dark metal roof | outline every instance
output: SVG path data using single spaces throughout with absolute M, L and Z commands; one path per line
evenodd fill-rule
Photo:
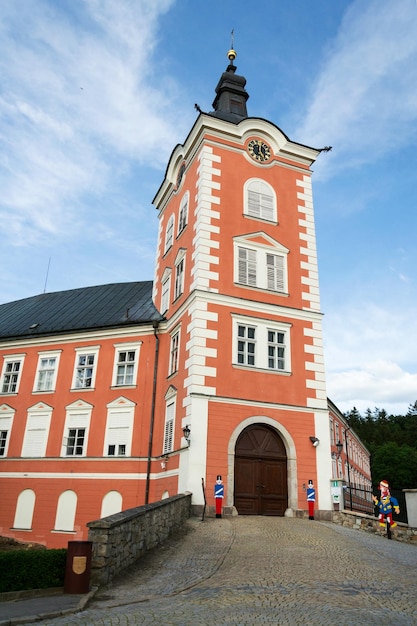
M 152 280 L 142 282 L 117 283 L 42 294 L 32 297 L 0 305 L 0 339 L 9 339 L 39 336 L 123 326 L 146 324 L 163 318 L 152 303 Z
M 216 96 L 213 105 L 214 111 L 209 113 L 209 115 L 223 119 L 232 123 L 237 124 L 244 119 L 248 117 L 246 102 L 250 95 L 245 91 L 246 79 L 242 76 L 235 74 L 236 68 L 231 62 L 226 70 L 222 75 L 216 87 Z

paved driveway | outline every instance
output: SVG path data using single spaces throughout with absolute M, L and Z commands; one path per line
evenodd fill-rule
M 401 543 L 363 532 L 321 522 L 297 519 L 270 517 L 238 517 L 231 519 L 190 519 L 184 534 L 147 557 L 126 575 L 98 593 L 85 611 L 74 615 L 45 621 L 44 625 L 90 625 L 215 626 L 220 625 L 251 626 L 269 624 L 294 626 L 298 625 L 379 626 L 383 625 L 408 626 L 417 625 L 417 546 Z

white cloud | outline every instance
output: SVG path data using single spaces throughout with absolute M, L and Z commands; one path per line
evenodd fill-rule
M 334 151 L 318 164 L 317 171 L 322 175 L 366 162 L 373 161 L 380 156 L 398 149 L 410 140 L 410 135 L 417 136 L 417 93 L 414 86 L 417 82 L 417 4 L 411 1 L 395 2 L 388 0 L 355 0 L 347 11 L 341 24 L 338 35 L 328 50 L 315 87 L 304 123 L 294 134 L 306 143 L 319 147 L 332 143 Z
M 327 377 L 328 393 L 333 400 L 337 398 L 336 403 L 341 410 L 350 410 L 355 406 L 362 414 L 368 407 L 372 410 L 376 407 L 384 409 L 389 413 L 404 414 L 407 410 L 408 406 L 417 400 L 417 374 L 405 371 L 397 364 L 391 361 L 378 360 L 367 362 L 362 369 L 354 369 L 341 372 L 330 372 Z
M 90 0 L 81 4 L 71 4 L 72 14 L 61 12 L 59 6 L 45 1 L 0 5 L 2 52 L 0 63 L 3 87 L 0 97 L 0 177 L 0 217 L 4 229 L 3 236 L 14 245 L 32 244 L 46 234 L 64 232 L 78 227 L 83 218 L 80 210 L 84 194 L 103 196 L 110 184 L 116 189 L 119 177 L 126 176 L 129 159 L 161 165 L 167 160 L 169 147 L 177 143 L 178 123 L 171 112 L 178 88 L 170 78 L 156 75 L 152 56 L 158 37 L 158 18 L 173 5 L 173 0 Z M 161 151 L 161 144 L 168 147 Z
M 361 302 L 360 306 L 352 307 L 346 301 L 343 308 L 337 308 L 325 319 L 324 328 L 328 394 L 341 410 L 348 410 L 356 406 L 360 411 L 377 406 L 393 413 L 405 413 L 408 405 L 417 399 L 417 369 L 415 355 L 415 346 L 417 342 L 417 321 L 414 309 L 389 309 L 370 303 Z

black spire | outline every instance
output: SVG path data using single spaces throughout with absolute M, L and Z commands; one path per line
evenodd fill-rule
M 236 124 L 243 119 L 248 117 L 246 103 L 249 95 L 245 89 L 246 80 L 243 76 L 235 75 L 236 67 L 233 62 L 237 55 L 232 46 L 227 55 L 230 62 L 226 70 L 222 75 L 216 87 L 216 96 L 213 105 L 214 111 L 210 112 L 210 115 L 217 117 Z

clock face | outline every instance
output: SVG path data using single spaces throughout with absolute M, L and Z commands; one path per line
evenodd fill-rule
M 258 139 L 254 139 L 249 142 L 248 147 L 248 152 L 251 157 L 255 160 L 259 162 L 263 162 L 268 161 L 271 155 L 271 151 L 270 147 L 266 143 Z

